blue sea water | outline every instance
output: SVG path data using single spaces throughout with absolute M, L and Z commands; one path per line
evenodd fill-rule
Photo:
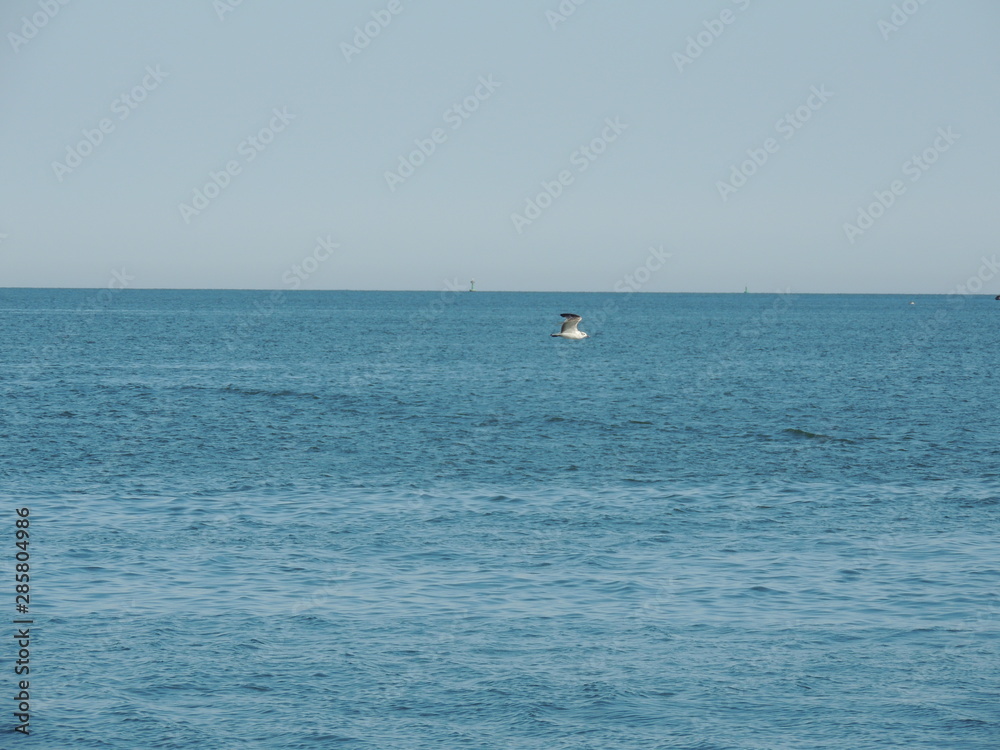
M 0 746 L 14 748 L 594 748 L 992 748 L 1000 746 L 1000 410 L 1000 305 L 990 297 L 616 294 L 12 290 L 0 290 L 0 483 L 5 576 L 12 581 L 14 508 L 31 508 L 31 737 L 13 734 L 14 646 L 4 638 Z M 562 312 L 579 313 L 591 338 L 578 342 L 551 338 Z

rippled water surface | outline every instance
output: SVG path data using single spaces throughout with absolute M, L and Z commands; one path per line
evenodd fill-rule
M 3 748 L 362 748 L 992 748 L 1000 746 L 1000 409 L 1000 304 L 987 297 L 868 296 L 179 292 L 160 291 L 0 290 L 0 495 L 11 540 L 15 507 L 30 506 L 32 525 L 32 736 L 11 734 L 13 671 L 5 666 Z M 580 313 L 592 338 L 579 342 L 550 338 L 562 312 Z

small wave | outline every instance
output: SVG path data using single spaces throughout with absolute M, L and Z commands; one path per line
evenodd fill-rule
M 795 428 L 786 428 L 781 434 L 789 436 L 793 438 L 797 438 L 827 442 L 853 443 L 853 440 L 845 438 L 840 438 L 824 434 L 812 432 Z
M 231 392 L 254 396 L 281 397 L 300 397 L 318 399 L 318 395 L 311 393 L 304 393 L 285 389 L 277 390 L 257 389 L 234 386 L 231 383 L 221 390 Z
M 487 498 L 489 502 L 500 503 L 519 503 L 524 501 L 519 498 L 514 498 L 504 495 L 500 494 Z
M 750 587 L 749 591 L 760 593 L 767 593 L 782 594 L 786 592 L 758 584 Z
M 1000 504 L 1000 496 L 986 496 L 988 497 L 974 498 L 970 498 L 963 502 L 961 507 L 966 508 L 976 507 L 978 505 L 991 506 Z
M 814 439 L 821 439 L 830 440 L 834 438 L 823 434 L 815 433 L 795 428 L 788 428 L 783 430 L 783 434 L 799 437 Z

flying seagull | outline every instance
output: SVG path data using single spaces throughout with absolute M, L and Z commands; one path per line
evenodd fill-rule
M 570 339 L 580 339 L 587 338 L 588 334 L 578 330 L 577 326 L 582 320 L 581 316 L 574 314 L 564 313 L 560 315 L 565 319 L 559 333 L 550 334 L 553 337 L 560 337 Z

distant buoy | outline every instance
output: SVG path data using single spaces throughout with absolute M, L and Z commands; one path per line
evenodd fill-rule
M 470 283 L 470 289 L 467 291 L 472 292 L 474 292 L 475 291 L 474 286 L 474 278 Z

